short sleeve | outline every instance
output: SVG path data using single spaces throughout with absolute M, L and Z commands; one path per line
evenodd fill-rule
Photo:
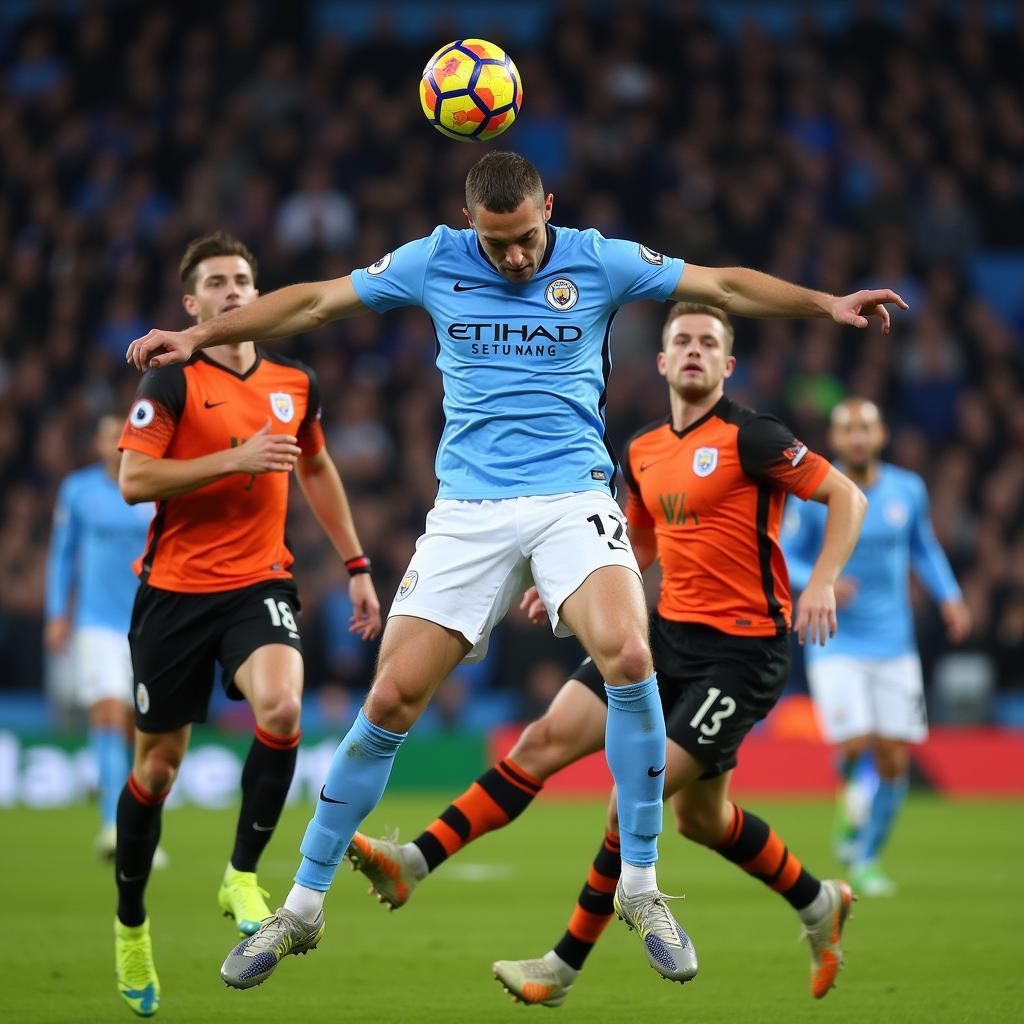
M 603 267 L 609 283 L 613 300 L 617 306 L 628 302 L 649 299 L 664 302 L 676 289 L 685 264 L 682 259 L 666 256 L 636 242 L 619 239 L 607 239 L 596 232 L 596 254 Z
M 325 441 L 321 424 L 322 408 L 318 380 L 314 371 L 307 368 L 308 386 L 307 405 L 305 417 L 299 427 L 297 434 L 297 443 L 306 458 L 317 454 L 323 449 Z
M 621 462 L 621 467 L 624 480 L 627 486 L 626 517 L 628 524 L 638 529 L 652 529 L 655 525 L 655 521 L 644 504 L 642 498 L 631 463 L 632 444 L 630 440 L 626 445 Z
M 185 406 L 186 386 L 183 366 L 175 365 L 147 371 L 140 384 L 119 441 L 119 450 L 133 450 L 158 458 L 163 456 L 172 440 Z
M 829 462 L 809 449 L 777 418 L 767 415 L 756 415 L 740 426 L 737 439 L 740 461 L 744 472 L 753 479 L 768 483 L 805 500 L 818 488 L 830 468 Z
M 406 243 L 367 268 L 353 271 L 351 275 L 353 286 L 361 302 L 375 312 L 381 313 L 394 308 L 421 305 L 428 266 L 440 240 L 442 228 L 438 228 L 430 236 Z

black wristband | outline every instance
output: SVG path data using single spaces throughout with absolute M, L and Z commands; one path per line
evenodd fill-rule
M 362 574 L 371 574 L 372 566 L 370 559 L 364 555 L 361 554 L 345 560 L 344 564 L 350 576 Z

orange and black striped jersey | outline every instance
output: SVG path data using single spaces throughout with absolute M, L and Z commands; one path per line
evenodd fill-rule
M 313 370 L 298 362 L 257 349 L 256 362 L 242 375 L 197 352 L 187 363 L 146 372 L 119 441 L 121 447 L 159 458 L 192 459 L 240 445 L 270 422 L 270 432 L 295 434 L 306 457 L 323 449 L 318 385 Z M 266 580 L 291 577 L 288 569 L 293 559 L 284 539 L 290 474 L 276 472 L 250 476 L 235 473 L 201 488 L 157 503 L 144 555 L 134 564 L 135 572 L 153 587 L 177 592 L 210 593 L 240 588 Z
M 665 619 L 706 624 L 731 635 L 782 636 L 790 628 L 792 607 L 787 570 L 778 539 L 786 493 L 806 499 L 816 490 L 828 472 L 829 462 L 807 449 L 777 418 L 752 412 L 723 396 L 709 412 L 680 433 L 673 429 L 670 419 L 645 427 L 629 440 L 621 464 L 628 487 L 627 520 L 633 527 L 654 530 L 663 573 L 658 612 Z

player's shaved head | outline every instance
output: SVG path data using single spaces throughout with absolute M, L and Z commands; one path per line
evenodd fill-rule
M 545 206 L 545 194 L 539 173 L 531 161 L 515 152 L 495 150 L 484 155 L 468 172 L 465 187 L 467 209 L 472 217 L 477 205 L 494 213 L 511 213 L 517 210 L 525 198 L 532 198 L 539 210 Z

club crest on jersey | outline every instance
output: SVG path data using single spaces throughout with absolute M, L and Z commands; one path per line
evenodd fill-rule
M 549 306 L 556 310 L 569 310 L 575 306 L 579 297 L 579 293 L 575 284 L 567 278 L 557 278 L 546 287 L 545 298 Z
M 901 527 L 906 524 L 909 518 L 909 511 L 906 505 L 900 501 L 889 501 L 885 506 L 883 510 L 883 516 L 886 522 L 891 526 L 897 528 Z
M 366 271 L 369 275 L 376 276 L 382 274 L 388 269 L 392 259 L 392 253 L 388 253 L 366 269 Z
M 401 601 L 410 595 L 415 588 L 419 577 L 418 572 L 414 570 L 410 570 L 404 577 L 401 582 L 396 597 L 395 601 Z
M 693 463 L 693 471 L 696 476 L 701 477 L 706 477 L 713 473 L 717 467 L 718 461 L 718 449 L 714 448 L 703 447 L 697 449 L 694 454 Z
M 141 714 L 147 714 L 150 708 L 150 699 L 147 687 L 142 683 L 138 683 L 136 690 L 136 704 L 138 709 Z
M 664 255 L 642 244 L 639 244 L 639 252 L 642 259 L 652 265 L 659 266 L 664 264 Z
M 288 393 L 276 392 L 269 395 L 271 407 L 276 417 L 280 420 L 285 423 L 291 422 L 294 417 L 295 412 L 292 395 Z

